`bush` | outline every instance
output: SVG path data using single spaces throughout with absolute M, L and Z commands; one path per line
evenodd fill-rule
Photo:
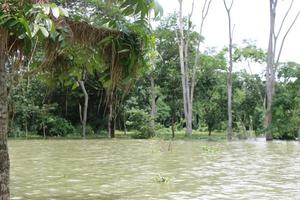
M 161 128 L 156 131 L 156 135 L 171 135 L 172 133 L 171 128 L 167 128 L 163 127 L 164 128 Z
M 65 119 L 58 116 L 49 116 L 46 120 L 45 124 L 46 128 L 46 135 L 49 136 L 65 136 L 71 133 L 77 132 L 75 130 L 75 129 L 71 123 Z
M 131 137 L 135 138 L 144 139 L 151 137 L 151 131 L 149 126 L 150 120 L 150 118 L 148 114 L 145 110 L 133 108 L 127 112 L 128 120 L 127 118 L 126 124 L 129 130 L 136 130 L 136 134 L 135 134 Z
M 25 132 L 20 129 L 20 127 L 16 126 L 12 126 L 14 127 L 9 127 L 8 132 L 9 137 L 18 137 L 25 136 L 26 134 Z

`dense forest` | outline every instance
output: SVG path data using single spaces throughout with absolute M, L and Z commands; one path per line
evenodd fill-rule
M 214 15 L 209 12 L 211 0 L 204 0 L 200 29 L 191 19 L 193 9 L 188 15 L 184 15 L 182 9 L 183 1 L 179 0 L 178 12 L 163 16 L 163 10 L 157 1 L 121 0 L 91 0 L 85 1 L 77 0 L 33 1 L 1 0 L 0 21 L 0 99 L 1 151 L 6 149 L 6 134 L 12 138 L 47 138 L 56 137 L 79 138 L 113 138 L 118 134 L 136 138 L 147 138 L 163 136 L 174 137 L 184 134 L 188 137 L 199 134 L 210 136 L 221 133 L 229 139 L 235 138 L 242 139 L 265 135 L 269 139 L 295 140 L 300 134 L 300 64 L 293 61 L 281 62 L 280 56 L 285 40 L 297 20 L 299 13 L 287 30 L 281 29 L 277 32 L 285 37 L 282 41 L 278 41 L 278 35 L 274 34 L 275 20 L 280 25 L 281 19 L 276 19 L 275 15 L 277 0 L 270 0 L 270 36 L 269 47 L 264 49 L 258 48 L 254 42 L 245 40 L 243 44 L 233 44 L 233 28 L 231 22 L 231 12 L 233 1 L 229 4 L 224 1 L 224 8 L 227 12 L 229 32 L 225 30 L 221 32 L 229 36 L 228 44 L 221 51 L 212 47 L 201 50 L 206 37 L 202 33 L 207 15 Z M 267 67 L 263 74 L 252 73 L 258 65 Z M 6 154 L 1 156 L 2 160 L 6 158 Z M 7 191 L 1 186 L 1 191 Z M 284 18 L 282 23 L 287 23 Z
M 10 137 L 24 137 L 39 135 L 43 137 L 58 136 L 74 136 L 98 135 L 114 137 L 114 130 L 134 132 L 134 136 L 144 138 L 152 137 L 157 133 L 171 132 L 175 135 L 177 130 L 188 128 L 185 117 L 181 79 L 178 30 L 178 14 L 162 17 L 157 9 L 157 16 L 146 14 L 132 23 L 132 18 L 127 19 L 122 13 L 133 14 L 129 7 L 124 11 L 116 6 L 112 8 L 109 4 L 77 1 L 57 3 L 65 7 L 74 21 L 63 29 L 54 30 L 50 21 L 41 17 L 33 26 L 31 41 L 26 41 L 26 52 L 16 51 L 10 55 L 7 67 L 9 78 L 7 82 L 9 99 L 8 103 L 9 127 L 8 132 Z M 187 78 L 191 89 L 193 81 L 193 100 L 191 118 L 192 129 L 211 135 L 213 131 L 227 131 L 227 83 L 228 47 L 220 51 L 209 48 L 200 53 L 199 46 L 206 39 L 196 29 L 189 19 L 182 17 L 184 34 L 189 37 L 185 59 Z M 266 102 L 265 77 L 252 73 L 257 64 L 266 65 L 267 53 L 252 43 L 245 41 L 245 43 L 232 46 L 232 60 L 234 67 L 244 69 L 232 71 L 232 126 L 235 136 L 244 138 L 254 133 L 258 135 L 265 133 L 264 114 L 266 110 Z M 300 71 L 299 64 L 292 61 L 285 63 L 278 63 L 276 70 L 276 83 L 272 114 L 272 135 L 278 139 L 296 139 L 299 129 L 299 79 Z M 21 30 L 26 28 L 26 24 L 8 18 L 6 24 L 17 26 Z M 62 36 L 68 33 L 68 27 L 75 31 L 71 42 Z M 33 8 L 49 12 L 61 8 L 50 6 Z M 116 38 L 108 32 L 116 30 L 123 31 L 125 35 Z M 129 62 L 120 69 L 112 62 Z M 112 61 L 109 55 L 112 51 L 120 57 Z M 99 17 L 100 13 L 112 13 L 112 16 Z M 57 40 L 58 44 L 50 44 L 47 38 Z M 129 57 L 128 61 L 121 57 Z M 154 28 L 151 23 L 157 23 Z M 66 32 L 60 36 L 60 31 Z M 95 42 L 100 43 L 100 48 Z M 133 34 L 138 34 L 138 38 Z

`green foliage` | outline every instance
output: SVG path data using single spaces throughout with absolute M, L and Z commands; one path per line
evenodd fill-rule
M 136 0 L 110 0 L 100 1 L 96 0 L 80 1 L 54 0 L 55 4 L 32 4 L 28 1 L 7 0 L 7 5 L 1 1 L 0 26 L 7 29 L 11 38 L 17 39 L 16 51 L 9 57 L 8 72 L 17 74 L 20 82 L 13 77 L 9 77 L 13 83 L 9 83 L 9 100 L 10 134 L 16 136 L 28 133 L 50 136 L 70 136 L 81 132 L 78 104 L 82 104 L 83 94 L 78 84 L 78 80 L 83 80 L 89 97 L 87 135 L 94 135 L 95 131 L 103 135 L 107 126 L 109 102 L 113 105 L 113 119 L 116 128 L 135 132 L 134 138 L 147 138 L 151 137 L 150 122 L 151 99 L 152 89 L 149 76 L 155 81 L 156 111 L 155 121 L 158 137 L 171 136 L 171 126 L 183 137 L 181 130 L 185 125 L 183 121 L 183 109 L 180 67 L 179 63 L 177 33 L 177 18 L 175 14 L 160 20 L 158 27 L 153 31 L 149 20 L 156 17 L 162 12 L 160 7 L 155 0 L 144 1 Z M 226 61 L 226 50 L 218 52 L 212 49 L 208 49 L 200 55 L 200 62 L 196 72 L 196 82 L 193 106 L 193 128 L 205 131 L 195 138 L 208 138 L 207 133 L 219 134 L 213 130 L 226 130 L 227 113 L 226 84 L 227 80 Z M 272 130 L 276 139 L 295 139 L 300 127 L 299 64 L 292 62 L 279 65 L 273 110 L 273 121 Z M 256 133 L 261 133 L 263 124 L 265 89 L 264 78 L 242 71 L 233 73 L 233 118 L 235 131 L 240 131 L 241 127 L 247 130 L 253 129 Z M 237 66 L 247 63 L 249 68 L 254 63 L 264 64 L 266 57 L 265 52 L 249 42 L 240 47 L 235 47 L 234 58 Z M 102 30 L 114 33 L 105 35 L 91 45 L 88 31 L 74 39 L 76 43 L 65 38 L 69 28 L 63 18 L 68 16 L 79 24 L 83 24 L 95 31 L 97 37 Z M 189 45 L 187 61 L 190 70 L 193 65 L 198 41 L 202 41 L 204 37 L 193 31 L 194 25 L 184 19 L 185 32 L 189 31 Z M 50 67 L 39 68 L 48 52 L 55 54 Z M 204 147 L 203 151 L 210 152 L 210 148 Z M 38 76 L 32 78 L 31 74 L 37 72 Z M 44 45 L 49 51 L 45 52 Z M 192 27 L 188 31 L 187 26 Z M 164 177 L 160 178 L 164 183 Z M 19 62 L 17 56 L 21 57 Z
M 128 110 L 126 115 L 128 116 L 126 123 L 127 127 L 131 130 L 135 130 L 138 132 L 132 137 L 142 139 L 146 138 L 149 138 L 151 135 L 151 131 L 149 127 L 150 119 L 149 114 L 143 110 L 141 109 L 137 109 L 133 108 L 130 110 Z
M 58 116 L 52 115 L 51 117 L 51 115 L 47 117 L 45 123 L 44 121 L 44 126 L 46 126 L 46 135 L 49 136 L 66 136 L 69 134 L 73 134 L 75 133 L 75 129 L 70 122 L 69 122 L 65 119 Z
M 298 131 L 300 127 L 300 92 L 299 94 L 300 88 L 300 65 L 296 63 L 285 63 L 280 69 L 278 75 L 280 76 L 278 77 L 283 79 L 283 82 L 278 82 L 276 89 L 276 98 L 274 99 L 273 112 L 273 122 L 274 122 L 272 127 L 273 133 L 274 138 L 281 139 L 295 139 L 298 135 Z
M 64 136 L 71 133 L 74 133 L 74 127 L 65 119 L 54 114 L 58 106 L 54 103 L 50 104 L 46 104 L 45 100 L 47 93 L 47 87 L 44 82 L 43 82 L 37 78 L 31 80 L 30 85 L 25 81 L 20 82 L 16 88 L 12 91 L 10 99 L 11 117 L 10 129 L 11 135 L 18 135 L 13 131 L 19 131 L 23 132 L 27 131 L 35 133 L 43 136 L 43 128 L 45 128 L 46 136 Z
M 235 89 L 233 93 L 234 99 L 233 106 L 236 108 L 234 113 L 234 117 L 237 125 L 243 126 L 247 129 L 253 128 L 253 130 L 258 131 L 263 128 L 263 113 L 264 95 L 265 91 L 264 90 L 264 86 L 262 81 L 258 75 L 252 75 L 245 72 L 235 73 L 233 84 Z
M 247 60 L 258 63 L 262 63 L 265 62 L 266 58 L 266 54 L 262 49 L 255 47 L 257 46 L 248 42 L 245 42 L 245 47 L 241 48 L 235 48 L 233 58 L 235 62 L 239 61 L 243 61 Z
M 0 4 L 1 7 L 6 7 L 6 9 L 0 9 L 0 26 L 4 27 L 10 32 L 10 36 L 15 38 L 20 43 L 22 43 L 22 49 L 25 53 L 29 54 L 34 48 L 34 38 L 43 41 L 49 37 L 53 42 L 63 43 L 64 39 L 63 35 L 67 32 L 66 27 L 58 26 L 54 21 L 61 17 L 68 16 L 68 12 L 64 8 L 60 7 L 53 3 L 51 4 L 33 4 L 26 1 L 18 2 L 9 0 L 3 4 Z
M 198 76 L 198 82 L 195 89 L 195 95 L 201 97 L 199 100 L 195 101 L 195 106 L 202 117 L 210 133 L 216 129 L 220 129 L 222 121 L 226 120 L 226 90 L 225 86 L 226 80 L 226 75 L 220 70 L 224 70 L 226 65 L 225 57 L 223 52 L 217 53 L 217 54 L 212 52 L 212 55 L 206 54 L 201 55 L 201 70 Z

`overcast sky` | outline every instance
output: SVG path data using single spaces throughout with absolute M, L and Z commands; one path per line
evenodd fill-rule
M 269 23 L 269 0 L 235 0 L 232 9 L 232 21 L 235 26 L 234 37 L 234 43 L 240 45 L 244 39 L 256 41 L 257 46 L 266 50 L 268 45 Z M 223 0 L 212 0 L 211 6 L 203 31 L 203 35 L 205 38 L 205 46 L 221 48 L 228 44 L 228 23 L 226 11 L 224 7 Z M 286 40 L 281 59 L 281 61 L 295 61 L 300 63 L 300 17 L 291 31 Z M 158 0 L 164 9 L 164 15 L 178 10 L 179 5 L 177 0 Z M 291 0 L 278 0 L 277 27 L 278 28 L 280 22 L 286 9 L 287 9 Z M 199 24 L 201 19 L 200 15 L 204 1 L 205 0 L 195 0 L 195 8 L 193 18 L 192 17 L 194 23 Z M 293 8 L 286 22 L 286 27 L 288 27 L 300 7 L 300 0 L 295 0 Z M 183 0 L 184 12 L 186 16 L 191 11 L 192 0 Z M 229 4 L 231 0 L 227 0 Z

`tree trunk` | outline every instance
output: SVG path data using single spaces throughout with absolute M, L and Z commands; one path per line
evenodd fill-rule
M 249 123 L 249 130 L 252 135 L 253 129 L 253 119 L 251 115 L 249 118 L 250 122 Z
M 5 69 L 6 57 L 6 53 L 7 45 L 8 33 L 5 29 L 1 28 L 0 29 L 0 200 L 8 200 L 9 198 L 10 193 L 9 188 L 9 178 L 10 166 L 8 150 L 7 141 L 7 105 L 7 100 L 6 73 Z
M 176 112 L 177 108 L 174 106 L 176 106 L 175 103 L 175 95 L 173 90 L 172 101 L 172 107 L 171 105 L 172 113 L 172 123 L 171 128 L 172 134 L 172 138 L 175 138 L 175 132 L 176 128 L 175 130 L 176 116 Z
M 80 80 L 82 81 L 78 81 L 84 94 L 84 103 L 83 116 L 82 113 L 80 113 L 82 117 L 81 116 L 82 130 L 82 136 L 85 140 L 86 136 L 86 125 L 87 119 L 88 103 L 88 98 L 89 100 L 88 94 L 85 87 L 84 81 Z
M 150 118 L 151 116 L 150 122 L 151 136 L 154 136 L 155 132 L 155 125 L 156 109 L 156 98 L 155 85 L 154 80 L 152 75 L 150 76 L 151 88 L 151 114 Z
M 28 120 L 26 118 L 25 127 L 25 136 L 27 140 L 28 138 Z
M 68 115 L 68 87 L 66 90 L 65 103 L 65 117 L 69 116 Z
M 227 105 L 228 107 L 228 117 L 227 138 L 228 140 L 232 140 L 232 82 L 230 72 L 228 72 L 227 89 L 228 103 L 227 101 L 228 105 Z
M 300 15 L 300 9 L 297 13 L 292 22 L 288 27 L 284 34 L 283 33 L 282 39 L 278 45 L 278 39 L 284 26 L 286 17 L 288 16 L 294 4 L 294 0 L 291 1 L 290 5 L 285 14 L 280 24 L 278 31 L 275 34 L 275 29 L 276 11 L 278 0 L 270 0 L 269 8 L 270 14 L 270 25 L 269 40 L 267 57 L 266 78 L 266 90 L 267 102 L 265 116 L 265 122 L 266 140 L 269 141 L 273 139 L 272 132 L 272 105 L 275 88 L 275 72 L 279 63 L 283 47 L 287 36 L 293 27 L 294 27 L 295 23 Z M 278 52 L 276 47 L 279 46 Z
M 276 4 L 271 0 L 270 1 L 270 25 L 269 40 L 267 56 L 266 78 L 266 105 L 265 120 L 264 125 L 265 123 L 266 136 L 266 140 L 269 141 L 273 139 L 272 134 L 271 128 L 272 118 L 272 104 L 274 89 L 274 77 L 275 79 L 274 72 L 274 64 L 275 58 L 274 51 L 275 51 L 274 47 L 275 43 L 274 39 L 275 21 L 276 14 L 275 12 L 276 8 Z
M 233 42 L 233 32 L 231 18 L 231 14 L 230 14 L 233 3 L 233 0 L 231 1 L 231 5 L 228 7 L 226 3 L 226 0 L 224 0 L 224 4 L 227 12 L 228 20 L 229 38 L 229 65 L 227 75 L 227 94 L 228 100 L 227 104 L 228 108 L 228 117 L 227 134 L 227 138 L 229 141 L 232 140 L 232 73 L 233 63 L 233 59 L 232 55 L 233 55 L 232 51 L 233 47 L 232 40 Z
M 191 84 L 190 91 L 190 103 L 189 110 L 190 108 L 189 115 L 190 125 L 192 128 L 193 110 L 193 106 L 194 92 L 195 86 L 197 82 L 196 76 L 197 74 L 197 67 L 199 66 L 200 62 L 200 52 L 201 38 L 204 26 L 204 23 L 208 14 L 212 0 L 205 0 L 203 6 L 201 14 L 201 22 L 199 32 L 200 37 L 198 42 L 196 50 L 196 54 L 194 64 L 192 70 Z M 193 5 L 194 7 L 194 3 L 193 1 Z M 193 6 L 192 11 L 194 8 Z M 198 127 L 198 122 L 197 125 Z M 191 15 L 190 16 L 191 18 Z
M 43 123 L 42 127 L 43 131 L 43 136 L 45 140 L 46 138 L 46 127 L 44 123 Z
M 243 120 L 241 118 L 240 122 L 241 120 L 240 124 L 241 122 L 241 127 L 243 135 L 243 139 L 247 139 L 248 138 L 246 125 L 245 124 Z
M 175 117 L 175 111 L 173 111 L 172 114 L 172 123 L 171 128 L 172 134 L 172 138 L 175 138 L 175 126 L 176 118 L 175 120 L 176 115 Z
M 108 125 L 108 136 L 109 138 L 113 138 L 115 137 L 114 124 L 113 108 L 113 90 L 112 92 L 111 90 L 108 104 L 109 110 Z
M 192 133 L 192 126 L 191 121 L 192 123 L 192 116 L 190 113 L 191 110 L 190 105 L 190 97 L 189 84 L 187 66 L 187 62 L 184 61 L 187 56 L 187 45 L 185 41 L 184 34 L 184 28 L 182 12 L 182 0 L 179 0 L 179 6 L 180 4 L 179 13 L 179 43 L 178 41 L 179 47 L 180 63 L 181 75 L 182 85 L 183 95 L 184 113 L 186 125 L 186 133 L 189 137 Z
M 126 116 L 127 115 L 123 114 L 123 124 L 124 128 L 123 126 L 124 130 L 124 135 L 128 134 L 127 133 L 126 120 Z M 124 110 L 124 112 L 125 112 L 125 111 Z

